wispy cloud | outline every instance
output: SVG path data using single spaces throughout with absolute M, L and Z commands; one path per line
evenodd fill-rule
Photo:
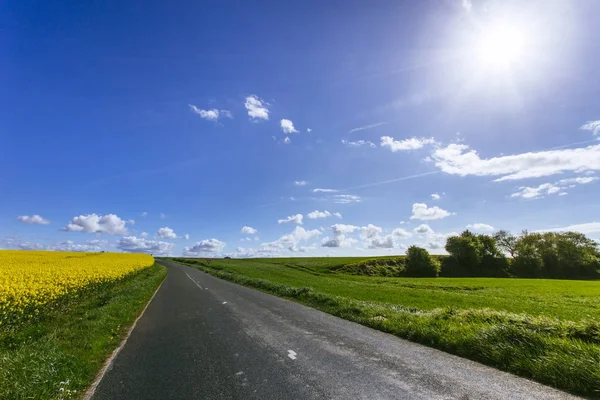
M 299 181 L 294 181 L 294 185 L 297 186 L 305 186 L 309 183 L 307 181 L 303 180 Z
M 461 4 L 463 9 L 464 9 L 468 12 L 470 12 L 472 7 L 472 1 L 470 0 L 462 0 Z
M 342 139 L 341 141 L 345 146 L 350 147 L 361 147 L 367 145 L 372 148 L 376 148 L 376 146 L 373 142 L 369 141 L 362 140 L 354 141 L 347 141 Z
M 20 216 L 17 218 L 20 222 L 28 224 L 42 225 L 46 225 L 50 224 L 50 221 L 40 216 L 40 215 L 35 214 L 31 216 Z
M 339 191 L 335 189 L 323 188 L 316 188 L 312 190 L 315 193 L 334 193 Z
M 267 108 L 268 104 L 261 99 L 255 95 L 250 95 L 245 98 L 245 102 L 244 104 L 250 118 L 254 119 L 258 119 L 269 120 L 269 109 Z
M 597 121 L 589 121 L 580 127 L 580 130 L 583 130 L 592 131 L 594 135 L 598 135 L 600 132 L 600 120 L 595 120 Z
M 366 130 L 374 128 L 387 124 L 387 122 L 377 122 L 379 123 L 374 123 L 369 125 L 358 127 L 350 130 L 348 133 L 351 133 L 359 131 Z
M 449 212 L 437 206 L 428 207 L 425 203 L 414 203 L 412 207 L 412 215 L 409 219 L 426 220 L 433 220 L 442 219 L 455 214 L 456 213 Z
M 199 109 L 196 105 L 189 104 L 191 111 L 198 115 L 202 118 L 206 120 L 213 121 L 218 121 L 221 115 L 232 119 L 232 113 L 228 110 L 208 109 L 210 110 Z

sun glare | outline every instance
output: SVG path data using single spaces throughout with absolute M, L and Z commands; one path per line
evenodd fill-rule
M 521 61 L 524 55 L 527 36 L 523 30 L 518 27 L 508 24 L 496 24 L 483 27 L 475 44 L 475 53 L 478 63 L 482 66 L 488 69 L 497 69 L 501 70 L 508 69 Z

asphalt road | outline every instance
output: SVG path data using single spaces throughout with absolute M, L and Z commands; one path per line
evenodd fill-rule
M 168 275 L 128 340 L 97 388 L 93 400 L 134 399 L 371 399 L 545 399 L 571 399 L 575 397 L 527 380 L 457 357 L 394 337 L 298 304 L 218 279 L 195 269 L 170 262 L 160 262 L 169 268 Z

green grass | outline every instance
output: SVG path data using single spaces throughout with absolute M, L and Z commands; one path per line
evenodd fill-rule
M 193 260 L 191 264 L 216 276 L 294 300 L 344 318 L 430 346 L 468 358 L 578 394 L 600 399 L 600 281 L 588 281 L 494 278 L 389 278 L 348 275 L 339 272 L 345 265 L 366 260 L 354 258 L 298 258 L 283 259 L 213 260 L 209 266 L 202 260 Z
M 80 301 L 61 310 L 45 316 L 42 320 L 20 327 L 16 330 L 0 332 L 0 399 L 45 399 L 78 398 L 90 384 L 110 353 L 118 346 L 128 329 L 166 275 L 166 267 L 155 264 L 100 292 L 89 293 Z

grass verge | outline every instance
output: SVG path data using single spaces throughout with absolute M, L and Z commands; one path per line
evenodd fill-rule
M 467 358 L 577 394 L 592 398 L 600 398 L 600 322 L 593 318 L 572 321 L 541 315 L 535 315 L 482 308 L 458 308 L 447 306 L 427 310 L 395 304 L 359 300 L 348 296 L 339 296 L 315 290 L 311 287 L 296 286 L 244 275 L 241 269 L 229 271 L 226 262 L 208 264 L 196 261 L 189 265 L 209 273 L 214 276 L 290 299 L 340 317 L 432 347 Z
M 119 344 L 133 322 L 142 310 L 167 273 L 166 268 L 157 264 L 147 268 L 101 291 L 91 293 L 76 304 L 48 315 L 42 320 L 22 326 L 17 330 L 8 332 L 0 332 L 0 399 L 56 399 L 79 398 L 90 384 L 108 356 Z

